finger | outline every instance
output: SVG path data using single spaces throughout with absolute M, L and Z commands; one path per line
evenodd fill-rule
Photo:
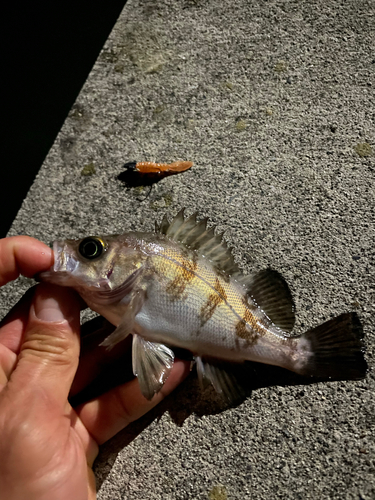
M 66 404 L 66 409 L 65 413 L 68 417 L 71 422 L 71 426 L 80 440 L 84 451 L 86 456 L 86 461 L 89 466 L 92 467 L 94 462 L 98 455 L 99 451 L 99 447 L 93 438 L 89 433 L 78 416 L 75 411 L 67 401 Z
M 88 481 L 88 500 L 95 500 L 97 499 L 96 488 L 96 479 L 93 471 L 91 467 L 89 466 L 87 467 Z
M 7 238 L 0 239 L 0 287 L 8 282 L 16 279 L 21 274 L 31 277 L 40 272 L 48 269 L 53 263 L 53 253 L 51 249 L 43 243 L 33 238 L 26 236 L 16 236 Z
M 22 397 L 25 391 L 29 392 L 31 387 L 36 387 L 59 405 L 65 405 L 69 390 L 77 368 L 79 355 L 80 306 L 81 302 L 75 292 L 70 289 L 47 284 L 42 284 L 37 287 L 31 307 L 29 318 L 16 367 L 11 376 L 12 384 L 7 385 L 13 389 L 14 397 Z
M 0 344 L 0 392 L 8 381 L 12 372 L 13 371 L 17 361 L 17 357 L 15 353 L 4 346 L 5 345 Z
M 11 310 L 0 323 L 0 344 L 2 344 L 15 353 L 19 352 L 22 336 L 28 321 L 30 307 L 33 297 L 36 288 L 32 286 L 20 300 Z
M 136 379 L 115 388 L 93 400 L 76 408 L 76 411 L 85 427 L 98 444 L 102 444 L 112 437 L 130 423 L 144 415 L 154 407 L 177 387 L 186 377 L 190 371 L 190 362 L 175 360 L 174 366 L 169 376 L 160 392 L 154 396 L 152 400 L 148 401 L 141 393 L 138 381 Z

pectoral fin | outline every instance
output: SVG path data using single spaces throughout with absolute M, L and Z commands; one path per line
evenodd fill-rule
M 174 363 L 174 352 L 163 344 L 155 343 L 146 340 L 138 335 L 133 335 L 133 342 L 132 352 L 133 374 L 137 376 L 142 394 L 146 399 L 151 400 L 154 395 L 159 392 L 169 375 Z
M 199 355 L 195 357 L 196 362 L 198 379 L 202 389 L 204 389 L 208 382 L 212 384 L 216 392 L 220 394 L 228 403 L 232 404 L 237 402 L 245 396 L 245 392 L 239 384 L 235 376 L 231 373 L 230 366 L 228 366 L 212 363 L 202 359 Z
M 136 315 L 138 314 L 142 307 L 144 302 L 144 296 L 145 294 L 143 290 L 138 290 L 133 293 L 129 304 L 126 309 L 125 313 L 121 320 L 121 322 L 113 333 L 106 338 L 100 345 L 105 347 L 111 348 L 119 342 L 125 339 L 133 330 Z
M 120 285 L 116 288 L 105 288 L 98 291 L 91 292 L 94 297 L 97 304 L 109 305 L 119 301 L 131 293 L 136 286 L 142 274 L 143 268 L 141 267 L 135 271 Z M 108 280 L 104 280 L 105 284 Z

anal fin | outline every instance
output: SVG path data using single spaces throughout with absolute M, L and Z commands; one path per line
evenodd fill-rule
M 220 394 L 227 403 L 233 404 L 244 398 L 246 394 L 236 378 L 231 371 L 230 366 L 223 364 L 217 364 L 203 359 L 199 356 L 195 356 L 198 378 L 201 388 L 205 389 L 207 382 L 211 383 L 217 393 Z
M 151 342 L 142 338 L 138 335 L 133 335 L 132 359 L 134 376 L 137 376 L 142 394 L 146 399 L 151 400 L 154 395 L 160 391 L 169 375 L 172 369 L 174 361 L 174 355 L 173 351 L 163 344 Z

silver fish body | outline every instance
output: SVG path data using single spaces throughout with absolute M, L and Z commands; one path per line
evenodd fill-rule
M 221 236 L 206 228 L 206 221 L 197 222 L 195 215 L 185 219 L 182 210 L 170 224 L 165 217 L 155 233 L 128 233 L 123 235 L 102 237 L 90 237 L 79 241 L 69 240 L 54 243 L 55 264 L 50 271 L 40 276 L 44 280 L 75 288 L 79 292 L 90 308 L 107 318 L 117 328 L 102 344 L 111 347 L 133 333 L 133 371 L 138 377 L 143 394 L 149 399 L 162 387 L 173 365 L 173 347 L 188 349 L 195 357 L 200 381 L 206 379 L 230 401 L 237 392 L 230 376 L 211 360 L 215 359 L 238 362 L 249 360 L 280 366 L 304 375 L 334 378 L 363 378 L 367 367 L 363 356 L 362 331 L 357 315 L 350 313 L 344 314 L 298 337 L 291 334 L 294 324 L 294 305 L 289 289 L 280 274 L 271 270 L 263 271 L 249 278 L 241 274 Z

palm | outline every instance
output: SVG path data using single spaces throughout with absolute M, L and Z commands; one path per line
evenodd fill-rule
M 92 469 L 88 466 L 83 441 L 90 441 L 89 435 L 80 422 L 81 429 L 77 431 L 74 427 L 77 423 L 77 415 L 71 409 L 71 417 L 62 417 L 58 415 L 54 418 L 49 418 L 48 421 L 31 418 L 21 412 L 10 426 L 2 426 L 1 434 L 9 439 L 3 439 L 0 447 L 2 455 L 8 457 L 8 467 L 5 476 L 1 476 L 2 490 L 6 498 L 25 498 L 42 500 L 51 498 L 51 491 L 55 500 L 96 498 L 94 487 L 89 488 L 89 483 L 94 484 Z M 51 416 L 51 408 L 45 408 Z M 17 478 L 13 477 L 14 472 L 18 473 Z M 41 428 L 41 432 L 34 431 Z M 17 467 L 13 468 L 15 462 Z

